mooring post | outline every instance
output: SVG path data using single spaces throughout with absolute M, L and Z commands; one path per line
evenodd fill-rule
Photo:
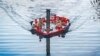
M 50 9 L 46 9 L 46 28 L 49 33 L 50 30 Z M 46 38 L 46 56 L 50 56 L 50 37 L 48 35 Z
M 50 56 L 50 38 L 46 38 L 46 56 Z

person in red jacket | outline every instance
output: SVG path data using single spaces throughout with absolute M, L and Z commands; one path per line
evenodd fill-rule
M 58 30 L 58 31 L 62 29 L 62 24 L 61 20 L 58 20 L 56 23 L 56 30 Z
M 62 21 L 61 19 L 62 23 L 62 25 L 66 26 L 65 25 L 69 22 L 69 19 L 62 17 Z

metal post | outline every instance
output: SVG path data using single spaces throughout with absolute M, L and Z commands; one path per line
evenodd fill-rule
M 50 56 L 50 37 L 48 35 L 46 38 L 46 56 Z M 49 28 L 50 30 L 50 9 L 46 9 L 46 20 L 47 18 L 46 23 L 46 28 L 48 29 Z
M 50 38 L 46 38 L 46 53 L 47 51 L 46 56 L 50 56 Z
M 47 33 L 49 33 L 50 29 L 50 9 L 47 9 L 46 12 L 46 25 Z

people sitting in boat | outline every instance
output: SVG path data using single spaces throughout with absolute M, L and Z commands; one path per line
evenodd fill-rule
M 69 21 L 70 20 L 64 17 L 61 17 L 62 25 L 65 26 L 66 26 L 66 25 Z
M 43 18 L 41 18 L 43 23 L 47 21 L 46 20 L 43 16 Z
M 50 19 L 51 23 L 56 24 L 56 20 L 57 18 L 55 14 L 53 17 L 52 15 Z
M 56 23 L 56 30 L 58 30 L 58 31 L 62 29 L 62 24 L 61 20 L 58 19 Z
M 39 18 L 39 21 L 35 20 L 34 28 L 38 30 L 39 31 L 41 31 L 43 24 L 43 22 L 41 18 Z
M 51 16 L 50 19 L 50 23 L 54 23 L 54 16 Z

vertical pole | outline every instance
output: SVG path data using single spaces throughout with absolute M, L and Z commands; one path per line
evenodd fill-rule
M 46 9 L 46 25 L 47 33 L 49 33 L 50 29 L 50 9 Z
M 50 37 L 48 35 L 46 38 L 46 56 L 50 56 Z M 47 18 L 46 23 L 46 28 L 48 29 L 49 28 L 50 30 L 50 9 L 46 9 L 46 20 Z
M 50 56 L 50 38 L 46 38 L 46 53 L 47 51 L 46 56 Z

